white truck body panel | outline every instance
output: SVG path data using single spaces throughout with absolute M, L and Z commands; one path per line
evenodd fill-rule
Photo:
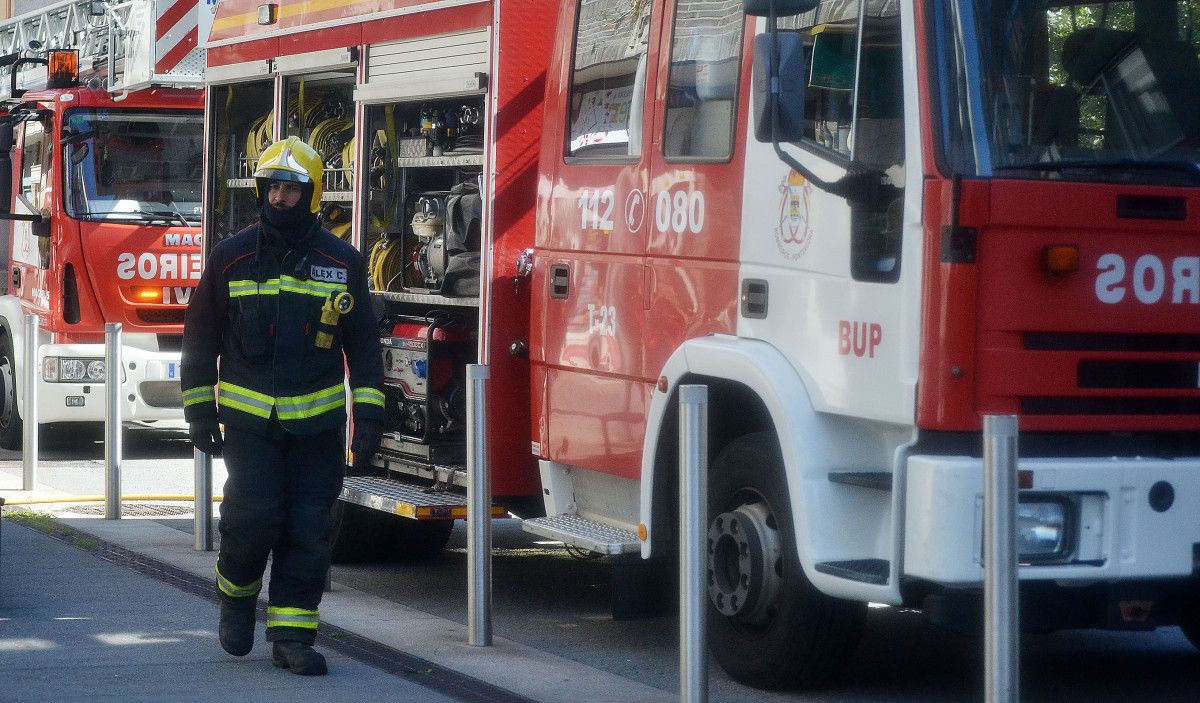
M 1093 459 L 1019 459 L 1019 469 L 1033 472 L 1033 493 L 1067 494 L 1084 502 L 1075 536 L 1079 563 L 1056 565 L 1025 565 L 1020 568 L 1020 579 L 1086 583 L 1099 580 L 1185 578 L 1194 572 L 1194 545 L 1200 542 L 1200 524 L 1186 507 L 1200 502 L 1200 457 L 1169 460 L 1113 457 Z M 904 574 L 948 585 L 979 585 L 983 578 L 983 466 L 980 458 L 917 455 L 908 459 Z M 1146 499 L 1150 489 L 1157 481 L 1168 481 L 1174 488 L 1176 509 L 1156 512 Z

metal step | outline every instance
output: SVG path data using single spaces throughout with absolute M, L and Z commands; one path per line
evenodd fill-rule
M 603 554 L 613 555 L 640 551 L 640 541 L 634 532 L 614 527 L 577 516 L 564 514 L 554 516 L 524 520 L 522 526 L 525 531 L 551 538 L 576 547 Z
M 860 582 L 881 585 L 887 584 L 889 579 L 890 564 L 889 560 L 870 558 L 865 559 L 825 562 L 815 564 L 816 571 L 846 579 Z
M 465 465 L 432 463 L 391 451 L 386 447 L 382 447 L 372 461 L 375 467 L 392 473 L 416 477 L 422 480 L 449 486 L 467 488 L 468 476 Z
M 419 520 L 465 519 L 467 515 L 467 504 L 465 496 L 451 491 L 419 486 L 392 479 L 377 477 L 345 477 L 340 498 L 345 501 L 408 518 Z M 506 517 L 507 512 L 503 506 L 492 504 L 492 518 Z
M 830 473 L 828 478 L 831 482 L 886 491 L 892 491 L 893 475 L 889 472 L 865 472 L 844 471 Z

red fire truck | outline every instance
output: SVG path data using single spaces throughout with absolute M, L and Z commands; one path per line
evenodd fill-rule
M 487 438 L 496 501 L 525 516 L 525 529 L 585 550 L 670 565 L 676 537 L 677 387 L 690 382 L 710 387 L 709 608 L 711 649 L 733 678 L 762 688 L 812 684 L 835 672 L 855 649 L 869 602 L 921 608 L 936 622 L 967 629 L 979 621 L 982 572 L 982 415 L 1018 414 L 1022 428 L 1018 532 L 1025 627 L 1146 629 L 1177 623 L 1200 644 L 1200 254 L 1196 244 L 1200 143 L 1200 19 L 1183 3 L 1142 0 L 1080 4 L 1022 0 L 636 0 L 404 2 L 255 5 L 233 0 L 221 4 L 209 44 L 209 233 L 235 230 L 250 217 L 248 163 L 262 144 L 285 133 L 311 137 L 327 120 L 341 120 L 342 137 L 321 145 L 334 183 L 326 212 L 369 254 L 381 308 L 391 425 L 373 475 L 347 478 L 337 550 L 431 556 L 442 549 L 464 480 L 463 366 L 476 361 L 490 366 Z
M 24 350 L 29 343 L 39 345 L 38 422 L 43 423 L 101 422 L 104 416 L 104 324 L 117 321 L 123 325 L 122 417 L 126 421 L 182 420 L 182 405 L 178 375 L 183 312 L 200 274 L 201 157 L 203 148 L 202 51 L 198 46 L 200 12 L 194 0 L 135 0 L 117 5 L 69 0 L 0 23 L 2 120 L 0 127 L 0 226 L 7 269 L 0 283 L 0 447 L 19 450 L 22 440 Z M 32 313 L 42 318 L 38 340 L 27 340 L 21 318 Z

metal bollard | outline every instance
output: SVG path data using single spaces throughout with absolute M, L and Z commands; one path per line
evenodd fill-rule
M 681 385 L 679 391 L 680 470 L 679 489 L 680 522 L 680 700 L 684 703 L 705 703 L 708 699 L 706 628 L 707 505 L 708 455 L 708 388 L 703 385 Z
M 467 413 L 468 443 L 467 447 L 468 503 L 467 567 L 468 571 L 468 644 L 472 646 L 488 646 L 492 645 L 491 510 L 491 492 L 486 441 L 486 380 L 490 377 L 487 365 L 472 364 L 467 366 Z
M 212 516 L 212 457 L 199 449 L 194 449 L 194 551 L 212 551 L 213 547 Z
M 1014 702 L 1019 699 L 1019 621 L 1018 557 L 1016 545 L 1018 421 L 1016 416 L 984 416 L 983 458 L 984 462 L 984 532 L 985 700 L 989 703 Z
M 123 364 L 121 351 L 122 331 L 122 323 L 105 323 L 105 330 L 105 484 L 105 519 L 121 519 L 121 492 L 120 465 L 122 454 L 122 435 L 121 404 Z
M 24 320 L 24 334 L 25 338 L 24 361 L 25 371 L 23 381 L 23 423 L 22 490 L 31 491 L 35 490 L 38 464 L 38 432 L 39 424 L 37 395 L 39 374 L 39 365 L 38 361 L 40 318 L 36 315 L 25 315 Z

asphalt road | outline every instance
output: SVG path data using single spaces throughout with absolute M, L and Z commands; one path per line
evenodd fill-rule
M 669 617 L 616 621 L 610 617 L 611 576 L 607 560 L 577 560 L 559 546 L 523 532 L 515 519 L 494 523 L 493 592 L 494 632 L 501 636 L 667 690 L 677 690 L 677 618 Z M 821 690 L 798 693 L 762 693 L 733 683 L 712 662 L 710 688 L 713 701 L 982 701 L 982 641 L 943 631 L 926 623 L 918 612 L 882 607 L 871 609 L 866 635 L 841 680 Z M 1200 701 L 1200 657 L 1176 627 L 1149 633 L 1077 631 L 1023 637 L 1021 695 L 1025 701 Z M 466 574 L 465 527 L 459 522 L 446 552 L 433 563 L 416 565 L 380 564 L 335 566 L 333 580 L 462 624 L 466 621 Z M 123 436 L 125 458 L 140 469 L 123 477 L 124 493 L 190 492 L 192 474 L 178 469 L 192 455 L 184 431 L 128 429 Z M 74 432 L 43 437 L 40 479 L 82 494 L 103 486 L 103 448 L 100 435 Z M 190 533 L 191 518 L 161 520 L 165 524 Z M 0 451 L 0 460 L 20 460 L 19 454 Z M 171 472 L 145 470 L 156 465 L 177 467 Z

